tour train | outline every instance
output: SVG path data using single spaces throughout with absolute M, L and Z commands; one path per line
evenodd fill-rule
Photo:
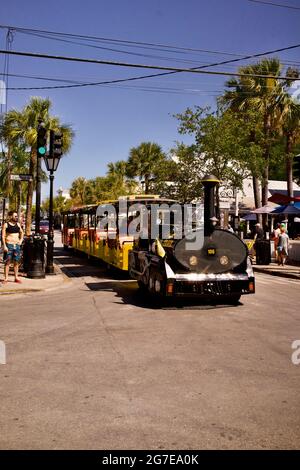
M 71 210 L 63 213 L 62 240 L 64 247 L 84 252 L 90 257 L 98 258 L 108 264 L 129 273 L 130 277 L 138 281 L 139 287 L 158 298 L 173 297 L 197 297 L 211 301 L 220 300 L 237 304 L 242 294 L 250 294 L 255 292 L 255 281 L 247 246 L 236 234 L 215 227 L 215 187 L 218 181 L 214 176 L 208 176 L 203 180 L 204 192 L 204 214 L 202 226 L 192 226 L 190 234 L 182 233 L 182 237 L 175 238 L 176 222 L 170 213 L 167 218 L 171 229 L 166 236 L 163 229 L 164 213 L 177 202 L 154 195 L 141 195 L 125 196 L 115 201 L 108 201 Z M 140 221 L 148 219 L 149 224 L 141 237 L 141 230 L 131 233 L 128 229 L 130 223 L 139 215 L 137 205 L 142 205 L 146 214 Z M 151 228 L 151 211 L 158 208 L 159 219 L 155 222 L 158 226 L 158 236 L 154 237 Z M 191 235 L 199 236 L 200 246 L 191 244 Z

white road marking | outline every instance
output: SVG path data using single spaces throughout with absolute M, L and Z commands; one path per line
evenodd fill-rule
M 270 285 L 274 284 L 285 285 L 297 285 L 299 286 L 300 284 L 299 280 L 287 278 L 265 274 L 256 274 L 255 277 L 257 285 L 262 284 L 266 284 Z

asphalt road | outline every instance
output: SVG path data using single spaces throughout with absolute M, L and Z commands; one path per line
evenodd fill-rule
M 292 341 L 300 338 L 299 281 L 257 274 L 257 294 L 243 297 L 239 307 L 198 305 L 158 308 L 138 293 L 137 284 L 77 258 L 59 257 L 65 274 L 71 279 L 66 288 L 52 292 L 29 294 L 14 298 L 0 298 L 0 339 L 6 342 L 7 365 L 0 365 L 0 449 L 163 449 L 300 448 L 300 365 L 292 365 Z

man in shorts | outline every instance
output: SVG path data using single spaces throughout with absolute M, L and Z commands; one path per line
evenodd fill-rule
M 11 264 L 13 263 L 14 269 L 15 283 L 22 283 L 18 276 L 19 266 L 21 259 L 21 246 L 23 241 L 24 233 L 21 226 L 18 221 L 18 215 L 14 210 L 8 213 L 9 220 L 3 225 L 2 234 L 2 240 L 4 255 L 3 260 L 5 265 L 4 268 L 4 284 L 8 282 L 9 269 Z

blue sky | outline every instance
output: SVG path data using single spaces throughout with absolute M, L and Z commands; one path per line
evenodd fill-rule
M 31 28 L 126 40 L 166 44 L 181 47 L 245 55 L 274 49 L 300 43 L 300 11 L 258 4 L 245 0 L 129 0 L 86 0 L 81 2 L 72 0 L 54 0 L 50 2 L 11 0 L 1 4 L 1 24 L 27 28 Z M 68 187 L 73 179 L 78 176 L 89 178 L 105 174 L 107 162 L 127 158 L 130 148 L 148 140 L 158 142 L 166 152 L 181 138 L 177 132 L 177 123 L 173 115 L 184 110 L 187 106 L 214 106 L 216 94 L 222 91 L 226 77 L 182 73 L 175 75 L 127 83 L 126 87 L 114 86 L 103 86 L 58 90 L 8 91 L 8 108 L 24 106 L 31 96 L 49 97 L 53 103 L 53 113 L 74 127 L 76 137 L 71 152 L 64 157 L 56 174 L 55 187 Z M 56 41 L 15 32 L 12 49 L 16 50 L 78 56 L 118 61 L 188 67 L 229 59 L 230 55 L 207 53 L 195 53 L 163 51 L 127 48 L 126 50 L 156 56 L 151 58 L 92 48 Z M 78 64 L 29 58 L 11 57 L 9 69 L 10 73 L 84 81 L 110 80 L 146 74 L 150 72 L 104 65 Z M 9 77 L 9 87 L 30 87 L 62 84 L 38 80 Z M 276 55 L 282 59 L 300 63 L 300 48 Z M 1 50 L 5 48 L 6 30 L 0 29 Z M 280 0 L 281 4 L 300 6 L 300 0 Z M 236 71 L 237 65 L 215 67 L 215 70 Z M 0 74 L 3 70 L 4 58 L 0 54 Z M 43 197 L 47 196 L 48 187 L 43 187 Z M 119 45 L 106 47 L 120 49 Z

